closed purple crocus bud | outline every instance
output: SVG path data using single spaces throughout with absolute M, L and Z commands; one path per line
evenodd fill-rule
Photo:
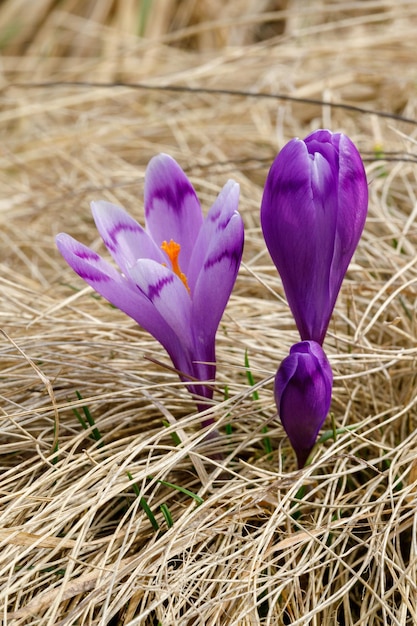
M 288 357 L 283 360 L 277 372 L 275 380 L 275 397 L 279 416 L 293 448 L 296 454 L 299 468 L 304 466 L 314 445 L 319 431 L 330 409 L 333 377 L 331 367 L 321 346 L 316 341 L 303 341 L 292 346 Z
M 362 232 L 367 214 L 368 193 L 366 176 L 361 158 L 356 148 L 349 138 L 341 133 L 332 133 L 327 130 L 318 130 L 309 135 L 305 140 L 293 139 L 280 152 L 274 161 L 266 181 L 261 208 L 261 222 L 266 245 L 282 279 L 287 299 L 302 340 L 313 340 L 322 345 L 341 284 Z
M 166 154 L 161 154 L 150 160 L 145 177 L 145 230 L 124 209 L 104 201 L 92 202 L 92 212 L 98 231 L 120 271 L 92 250 L 62 232 L 56 239 L 59 251 L 74 271 L 107 300 L 131 317 L 163 345 L 191 393 L 196 396 L 199 408 L 205 408 L 204 399 L 211 399 L 213 394 L 212 382 L 215 378 L 215 335 L 236 279 L 242 255 L 244 235 L 243 223 L 238 211 L 239 185 L 231 179 L 226 183 L 205 218 L 194 188 L 177 162 Z

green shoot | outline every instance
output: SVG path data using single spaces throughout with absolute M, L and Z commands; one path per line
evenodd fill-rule
M 161 480 L 157 480 L 158 483 L 170 488 L 171 488 L 184 494 L 190 497 L 196 501 L 198 505 L 201 505 L 204 501 L 201 497 L 196 494 L 185 488 L 166 481 Z M 148 478 L 152 479 L 152 476 Z
M 132 487 L 135 494 L 137 498 L 141 501 L 139 502 L 141 507 L 151 523 L 151 524 L 155 531 L 159 531 L 159 525 L 148 504 L 145 498 L 140 495 L 140 489 L 136 483 L 132 483 Z M 127 470 L 127 475 L 130 481 L 134 480 L 131 473 Z
M 332 428 L 324 432 L 317 440 L 305 465 L 309 465 L 317 447 L 332 438 L 334 442 L 336 442 L 337 436 L 345 433 L 350 431 L 354 431 L 359 428 L 362 424 L 357 424 L 336 428 L 335 422 L 334 415 L 335 414 L 331 413 Z
M 385 154 L 382 145 L 378 144 L 374 146 L 374 154 L 375 160 L 384 160 L 385 158 Z M 387 172 L 385 167 L 382 164 L 378 172 L 378 177 L 385 177 L 387 176 Z
M 229 389 L 228 385 L 225 385 L 224 390 L 224 398 L 223 396 L 224 401 L 227 401 L 229 398 Z M 231 424 L 229 423 L 227 423 L 225 427 L 226 431 L 226 433 L 229 437 L 232 433 L 233 429 Z
M 273 450 L 270 438 L 266 435 L 263 439 L 264 450 L 266 455 L 267 455 L 270 459 L 272 454 Z M 263 434 L 267 434 L 268 432 L 268 428 L 269 427 L 265 426 L 261 429 Z
M 295 511 L 291 513 L 291 515 L 292 519 L 296 520 L 300 518 L 301 513 L 300 508 L 300 502 L 301 504 L 306 493 L 306 486 L 302 485 L 298 490 L 294 498 L 295 501 L 293 509 Z
M 139 486 L 134 482 L 132 482 L 132 488 L 136 497 L 139 498 L 139 504 L 146 515 L 155 531 L 161 530 L 159 524 L 145 498 L 141 494 Z M 198 505 L 202 504 L 203 500 L 201 497 L 187 489 L 162 480 L 155 481 L 160 484 L 178 491 L 190 497 L 196 501 Z M 164 503 L 160 505 L 160 510 L 168 527 L 171 528 L 174 523 L 171 513 L 167 504 Z M 130 481 L 133 481 L 132 474 L 127 470 L 127 475 Z M 149 476 L 149 480 L 153 479 Z
M 160 509 L 163 515 L 168 528 L 172 527 L 174 523 L 169 509 L 167 505 L 164 503 L 160 505 Z
M 74 413 L 81 425 L 84 430 L 88 430 L 89 427 L 92 428 L 91 435 L 90 435 L 92 439 L 98 442 L 98 447 L 103 447 L 104 443 L 102 439 L 101 433 L 95 425 L 95 421 L 90 412 L 89 408 L 86 406 L 81 406 L 82 410 L 84 414 L 85 420 L 77 409 L 73 408 Z M 78 399 L 82 401 L 83 397 L 77 389 L 76 394 Z
M 330 430 L 325 431 L 318 439 L 315 445 L 319 445 L 331 439 L 336 440 L 335 438 L 339 435 L 350 431 L 354 431 L 362 425 L 360 424 L 355 424 L 353 425 L 341 427 L 334 429 L 334 427 Z
M 255 384 L 254 378 L 250 368 L 248 354 L 247 348 L 245 351 L 245 366 L 247 379 L 250 386 L 253 387 Z M 259 395 L 257 390 L 253 390 L 252 397 L 254 401 L 258 401 L 259 399 Z
M 138 33 L 139 37 L 145 37 L 146 27 L 152 3 L 152 0 L 143 0 L 140 4 L 140 13 L 139 18 Z
M 181 440 L 177 433 L 175 432 L 171 432 L 170 434 L 174 444 L 177 447 L 181 444 Z M 168 428 L 171 426 L 169 422 L 165 420 L 162 421 L 164 427 Z
M 333 434 L 333 439 L 336 444 L 337 436 L 337 432 L 336 425 L 335 416 L 333 412 L 330 413 L 330 414 L 332 430 Z

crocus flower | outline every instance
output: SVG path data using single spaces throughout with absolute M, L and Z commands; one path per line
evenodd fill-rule
M 321 346 L 316 341 L 303 341 L 291 347 L 289 356 L 284 359 L 277 372 L 275 380 L 275 397 L 279 416 L 293 448 L 296 454 L 299 468 L 304 466 L 314 445 L 319 431 L 329 411 L 331 399 L 333 377 L 331 367 Z
M 204 400 L 212 398 L 213 389 L 209 382 L 215 379 L 215 335 L 235 281 L 242 256 L 244 233 L 242 220 L 238 212 L 239 185 L 231 179 L 226 183 L 205 218 L 193 187 L 180 166 L 169 155 L 161 154 L 151 160 L 146 170 L 144 199 L 146 229 L 142 228 L 124 209 L 104 201 L 92 202 L 92 213 L 99 233 L 120 271 L 92 250 L 66 234 L 58 234 L 56 241 L 60 252 L 75 272 L 106 299 L 133 319 L 163 345 L 190 392 L 196 396 L 199 409 L 205 407 Z
M 293 139 L 280 152 L 274 161 L 266 181 L 261 208 L 261 222 L 266 245 L 282 279 L 286 296 L 302 340 L 313 340 L 322 345 L 341 284 L 364 227 L 367 211 L 368 196 L 366 176 L 361 158 L 355 146 L 346 135 L 318 129 L 303 140 Z

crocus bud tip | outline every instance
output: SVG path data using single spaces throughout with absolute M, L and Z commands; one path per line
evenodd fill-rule
M 321 346 L 316 341 L 302 341 L 291 347 L 289 356 L 284 359 L 277 372 L 275 380 L 275 395 L 279 416 L 293 448 L 296 454 L 299 468 L 304 466 L 313 448 L 319 431 L 326 418 L 330 407 L 333 377 L 331 367 Z

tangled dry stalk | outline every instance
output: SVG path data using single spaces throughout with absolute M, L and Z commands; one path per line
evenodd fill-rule
M 416 299 L 417 292 L 416 91 L 415 41 L 417 6 L 413 0 L 234 2 L 70 0 L 33 3 L 22 0 L 3 0 L 0 6 L 2 48 L 0 105 L 1 335 L 0 613 L 5 626 L 136 625 L 298 625 L 401 626 L 417 624 Z M 91 199 L 106 199 L 123 205 L 141 222 L 144 169 L 150 157 L 163 150 L 175 157 L 191 177 L 206 210 L 229 176 L 241 184 L 241 210 L 246 226 L 244 265 L 218 333 L 218 380 L 212 412 L 223 436 L 215 443 L 206 443 L 193 404 L 156 341 L 83 285 L 54 249 L 54 235 L 62 230 L 102 250 L 89 210 Z M 275 413 L 271 380 L 277 366 L 297 337 L 278 277 L 265 249 L 259 226 L 259 207 L 263 182 L 272 159 L 286 141 L 322 126 L 346 132 L 360 148 L 369 176 L 370 206 L 366 229 L 339 298 L 325 346 L 336 375 L 332 409 L 338 433 L 320 444 L 311 465 L 300 472 Z M 332 105 L 339 103 L 406 116 L 410 122 Z M 94 427 L 81 428 L 76 412 L 86 421 L 89 414 L 102 437 L 94 440 Z M 256 386 L 249 386 L 245 370 L 245 350 Z M 302 101 L 262 97 L 260 93 L 289 96 Z M 195 91 L 170 91 L 169 86 L 185 86 Z

